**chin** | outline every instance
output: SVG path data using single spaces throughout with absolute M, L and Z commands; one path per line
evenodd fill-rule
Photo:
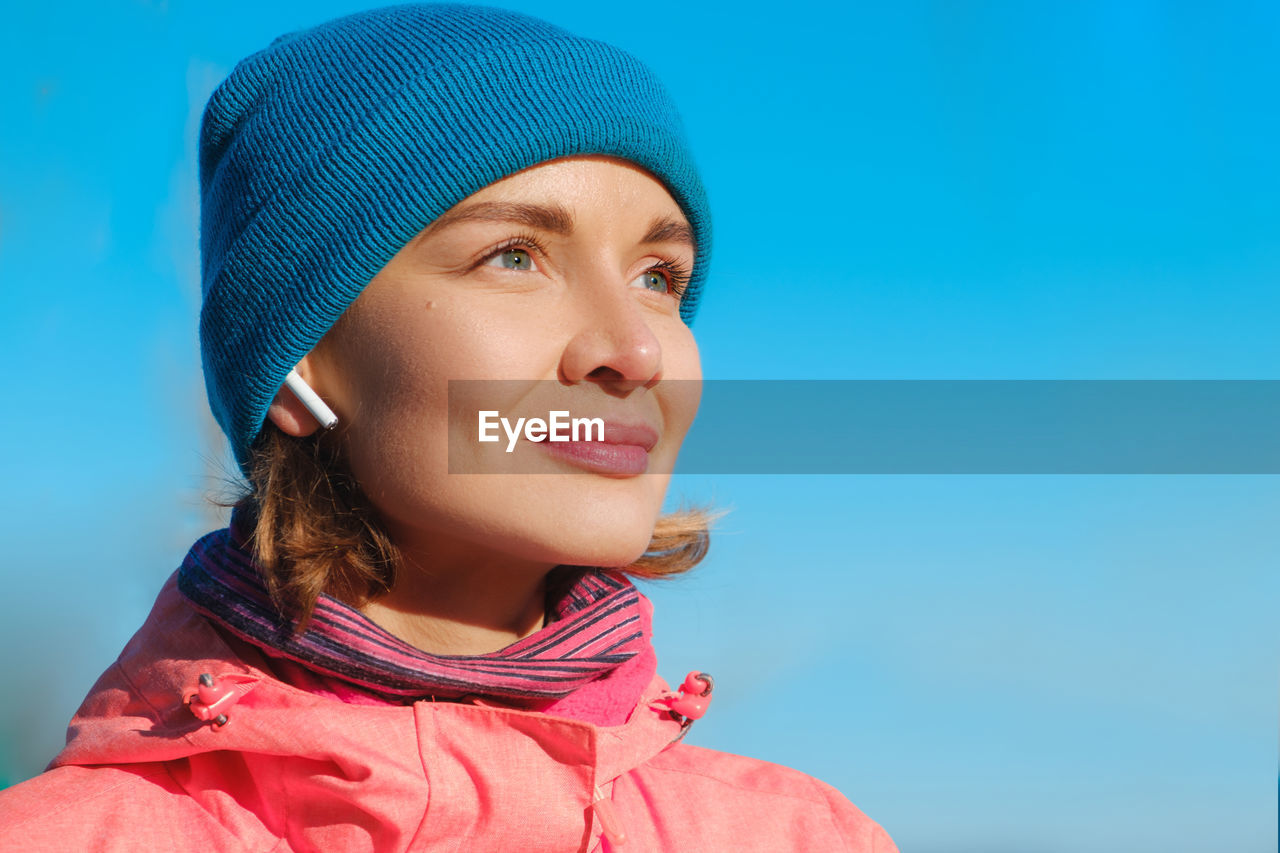
M 545 503 L 539 512 L 529 512 L 513 527 L 507 527 L 508 552 L 526 559 L 555 564 L 624 568 L 639 559 L 649 548 L 660 505 L 646 501 L 582 500 Z
M 594 543 L 594 547 L 564 549 L 558 564 L 620 569 L 630 566 L 644 554 L 649 545 L 650 537 L 646 536 L 643 542 L 637 546 L 631 543 Z
M 518 562 L 622 568 L 632 564 L 648 550 L 665 492 L 667 477 L 624 480 L 558 475 L 483 476 L 444 480 L 437 489 L 421 490 L 419 483 L 381 493 L 383 507 L 397 522 L 398 527 L 420 541 L 448 539 L 463 548 L 475 548 L 477 554 L 507 555 Z

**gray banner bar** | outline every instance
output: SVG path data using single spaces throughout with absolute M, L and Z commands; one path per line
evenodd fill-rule
M 693 474 L 1280 474 L 1280 380 L 708 380 L 700 382 L 701 406 L 679 456 L 675 472 Z M 589 416 L 599 409 L 601 389 L 543 383 L 450 381 L 451 409 L 467 419 L 491 395 L 494 409 L 513 399 L 556 398 L 558 405 Z M 628 405 L 653 414 L 655 401 L 612 397 L 607 402 L 612 409 Z M 697 392 L 697 383 L 685 383 L 680 393 Z M 549 385 L 545 395 L 534 386 Z
M 682 473 L 1071 474 L 1280 474 L 1280 381 L 1177 381 L 1131 380 L 990 381 L 923 380 L 912 381 L 704 381 L 702 404 L 676 468 Z

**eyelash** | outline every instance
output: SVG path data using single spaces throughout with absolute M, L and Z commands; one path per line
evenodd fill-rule
M 667 259 L 664 259 L 646 268 L 641 274 L 657 271 L 663 273 L 667 281 L 669 294 L 674 296 L 678 299 L 682 298 L 691 279 L 692 271 L 690 266 Z M 543 244 L 534 236 L 527 234 L 521 234 L 508 239 L 484 252 L 474 266 L 479 267 L 502 253 L 516 249 L 532 249 L 535 254 L 545 256 L 547 252 Z
M 536 238 L 530 235 L 517 235 L 483 252 L 476 262 L 474 267 L 479 267 L 502 253 L 516 249 L 532 249 L 537 254 L 545 256 L 547 252 L 543 244 Z
M 692 271 L 687 265 L 668 260 L 663 260 L 645 269 L 644 273 L 659 271 L 665 274 L 667 280 L 669 293 L 679 299 L 683 298 L 692 275 Z

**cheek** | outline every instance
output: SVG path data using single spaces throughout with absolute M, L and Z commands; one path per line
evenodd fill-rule
M 699 351 L 691 331 L 682 323 L 664 342 L 664 377 L 657 390 L 660 397 L 666 431 L 674 450 L 678 449 L 688 431 L 697 412 L 700 401 L 702 377 Z
M 520 504 L 541 505 L 528 483 L 516 489 L 510 475 L 450 476 L 450 449 L 455 450 L 454 471 L 502 470 L 478 464 L 467 455 L 473 446 L 474 418 L 451 417 L 450 380 L 485 380 L 469 384 L 484 391 L 487 408 L 494 407 L 494 388 L 516 400 L 530 383 L 509 381 L 511 376 L 541 376 L 554 369 L 555 360 L 544 334 L 524 316 L 482 315 L 478 308 L 437 299 L 418 307 L 403 299 L 365 306 L 343 326 L 341 341 L 328 355 L 347 424 L 346 443 L 352 472 L 377 510 L 395 529 L 446 530 L 485 525 L 485 516 L 518 508 Z M 453 383 L 453 402 L 466 409 L 469 382 Z M 517 408 L 498 401 L 496 407 L 506 412 Z M 515 461 L 502 453 L 499 464 Z
M 436 320 L 432 308 L 409 305 L 400 311 L 373 311 L 366 308 L 342 330 L 345 346 L 334 349 L 334 370 L 341 376 L 342 398 L 349 414 L 346 440 L 351 467 L 362 488 L 384 514 L 393 514 L 397 504 L 406 501 L 405 484 L 429 481 L 443 462 L 447 438 L 447 378 L 455 367 L 447 361 L 452 358 L 475 359 L 458 345 L 457 335 Z
M 554 376 L 556 350 L 526 315 L 485 314 L 460 300 L 412 300 L 404 298 L 388 302 L 386 309 L 363 312 L 361 319 L 344 330 L 344 338 L 353 342 L 336 355 L 334 369 L 343 379 L 343 394 L 354 408 L 353 419 L 359 429 L 387 435 L 409 429 L 416 432 L 425 420 L 442 426 L 445 419 L 449 380 L 490 380 Z
M 699 350 L 691 329 L 681 321 L 673 318 L 656 331 L 663 353 L 663 378 L 667 380 L 701 380 L 702 376 Z

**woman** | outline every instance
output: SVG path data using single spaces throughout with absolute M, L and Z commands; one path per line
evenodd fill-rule
M 134 639 L 88 695 L 49 771 L 0 796 L 0 829 L 8 849 L 517 850 L 894 850 L 886 834 L 832 788 L 786 768 L 684 745 L 680 738 L 710 701 L 711 677 L 694 673 L 674 692 L 655 673 L 648 604 L 626 578 L 687 570 L 706 552 L 707 517 L 695 512 L 658 518 L 674 459 L 697 408 L 698 354 L 689 327 L 707 270 L 707 203 L 669 100 L 651 73 L 629 55 L 524 16 L 496 9 L 414 5 L 367 11 L 282 37 L 239 64 L 208 102 L 201 133 L 203 302 L 200 334 L 210 402 L 250 484 L 228 527 L 197 542 Z M 485 413 L 522 425 L 557 411 L 600 425 L 602 434 L 552 442 L 544 429 L 509 430 L 510 442 L 480 440 Z

